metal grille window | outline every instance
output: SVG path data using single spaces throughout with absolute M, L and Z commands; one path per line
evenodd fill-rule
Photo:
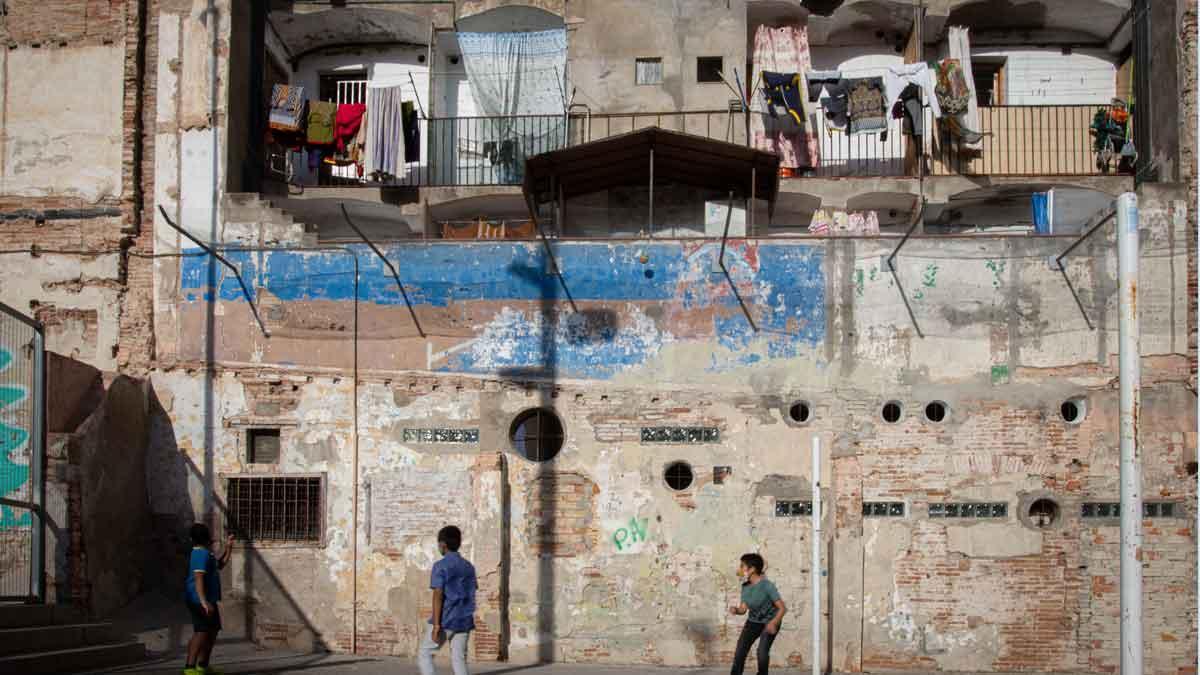
M 812 502 L 799 500 L 777 500 L 775 515 L 778 517 L 792 517 L 811 516 L 813 512 Z
M 279 461 L 281 440 L 279 428 L 252 428 L 247 431 L 247 459 L 248 463 L 265 464 L 274 464 Z
M 864 517 L 903 517 L 905 514 L 905 506 L 903 502 L 864 502 L 862 513 Z
M 1121 514 L 1120 502 L 1086 502 L 1081 505 L 1081 517 L 1087 519 L 1096 519 L 1119 518 Z M 1173 518 L 1176 514 L 1176 502 L 1143 502 L 1143 518 Z
M 663 66 L 661 58 L 637 58 L 636 63 L 635 79 L 637 85 L 660 85 L 663 81 Z
M 234 477 L 227 479 L 227 527 L 239 540 L 254 542 L 321 543 L 324 528 L 323 479 L 317 476 L 276 476 L 272 477 Z
M 1007 518 L 1007 503 L 939 503 L 929 505 L 929 518 Z

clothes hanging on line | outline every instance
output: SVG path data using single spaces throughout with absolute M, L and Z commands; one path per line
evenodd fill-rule
M 366 174 L 373 179 L 386 182 L 406 174 L 405 161 L 406 153 L 403 117 L 403 87 L 367 87 L 367 103 Z
M 402 106 L 402 122 L 404 138 L 404 159 L 405 163 L 419 162 L 421 153 L 419 119 L 416 107 L 412 101 L 403 101 Z
M 887 95 L 886 109 L 892 110 L 910 86 L 915 86 L 925 94 L 934 117 L 942 117 L 942 111 L 936 96 L 936 85 L 933 72 L 926 63 L 916 63 L 890 67 L 883 72 L 884 85 Z
M 814 107 L 808 105 L 804 84 L 804 74 L 811 69 L 811 56 L 806 26 L 785 26 L 781 27 L 759 26 L 755 34 L 754 48 L 751 57 L 751 72 L 758 74 L 754 76 L 764 87 L 763 96 L 754 95 L 750 101 L 750 133 L 752 147 L 779 155 L 781 170 L 798 170 L 818 167 L 820 157 L 820 143 L 815 133 Z M 774 80 L 776 85 L 781 85 L 775 92 L 773 104 L 769 81 L 761 76 L 765 73 L 782 74 L 781 80 Z
M 971 93 L 969 88 L 960 62 L 956 59 L 944 59 L 938 64 L 937 81 L 935 92 L 937 101 L 943 114 L 953 116 L 964 114 L 968 111 Z
M 335 136 L 335 119 L 337 111 L 337 103 L 322 101 L 311 101 L 309 105 L 307 136 L 307 144 L 321 146 L 333 144 Z
M 841 72 L 836 70 L 830 71 L 822 71 L 812 70 L 805 73 L 806 90 L 810 104 L 819 101 L 822 92 L 826 86 L 834 85 L 843 79 Z
M 303 114 L 305 105 L 304 90 L 303 86 L 277 84 L 273 86 L 269 111 L 269 128 L 286 132 L 300 132 L 304 119 Z
M 891 109 L 892 118 L 904 120 L 904 131 L 914 137 L 919 138 L 924 136 L 924 113 L 921 95 L 921 88 L 915 84 L 908 84 L 902 91 Z
M 849 133 L 853 135 L 886 131 L 888 127 L 883 79 L 879 77 L 859 78 L 847 80 L 849 91 L 848 99 Z
M 875 210 L 849 212 L 841 210 L 819 208 L 814 213 L 809 229 L 810 234 L 832 236 L 874 236 L 880 233 L 878 214 Z
M 762 75 L 764 86 L 764 96 L 767 100 L 769 113 L 773 117 L 777 116 L 776 107 L 782 108 L 786 114 L 790 115 L 800 127 L 804 126 L 805 113 L 802 103 L 801 88 L 802 84 L 800 75 L 796 73 L 779 73 L 764 71 Z
M 366 111 L 366 105 L 361 103 L 354 104 L 340 104 L 337 109 L 334 132 L 335 142 L 339 151 L 345 151 L 348 143 L 357 135 Z

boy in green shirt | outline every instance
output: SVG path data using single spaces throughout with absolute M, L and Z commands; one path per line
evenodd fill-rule
M 729 610 L 732 615 L 749 615 L 739 638 L 730 675 L 742 675 L 749 652 L 755 641 L 759 641 L 757 653 L 757 675 L 767 675 L 769 667 L 769 652 L 781 626 L 782 619 L 787 610 L 775 585 L 764 576 L 765 561 L 760 555 L 751 553 L 741 556 L 738 572 L 740 577 L 745 579 L 741 591 L 741 604 L 730 606 Z

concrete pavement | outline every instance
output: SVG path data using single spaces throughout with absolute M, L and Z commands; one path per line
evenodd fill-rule
M 418 675 L 419 671 L 412 659 L 326 654 L 319 655 L 260 650 L 247 643 L 218 644 L 214 657 L 214 665 L 229 675 L 267 675 L 279 673 L 301 673 L 307 675 Z M 543 665 L 495 664 L 472 664 L 472 675 L 610 675 L 634 673 L 646 673 L 650 675 L 723 675 L 728 672 L 728 667 L 693 669 L 634 666 Z M 152 659 L 143 664 L 93 672 L 114 675 L 180 675 L 183 665 L 182 657 Z M 440 654 L 437 663 L 440 675 L 452 675 L 447 658 Z M 811 672 L 772 668 L 771 672 L 781 675 L 799 675 Z

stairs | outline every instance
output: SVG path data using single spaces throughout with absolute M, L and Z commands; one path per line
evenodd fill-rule
M 0 604 L 0 673 L 19 673 L 33 675 L 48 673 L 66 673 L 101 669 L 139 662 L 146 658 L 145 647 L 139 643 L 117 633 L 109 623 L 88 621 L 77 609 L 61 605 L 36 605 Z
M 250 246 L 305 245 L 315 244 L 316 229 L 303 223 L 298 223 L 290 213 L 274 206 L 272 202 L 257 193 L 228 193 L 223 197 L 222 214 L 224 225 L 223 239 L 225 243 L 237 243 Z

